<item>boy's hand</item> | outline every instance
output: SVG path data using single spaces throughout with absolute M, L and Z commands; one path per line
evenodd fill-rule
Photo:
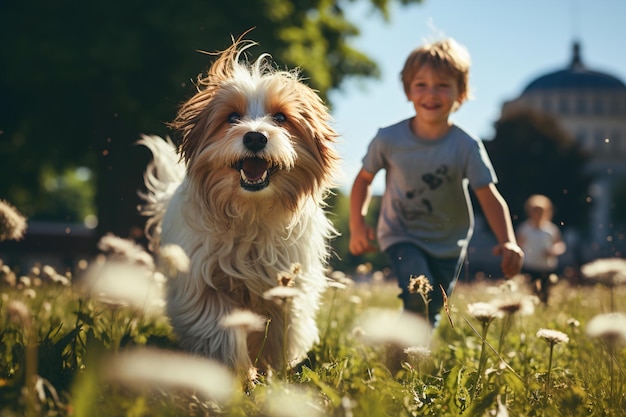
M 507 243 L 501 244 L 494 247 L 493 252 L 494 256 L 502 256 L 501 265 L 502 271 L 507 278 L 510 278 L 520 273 L 522 267 L 524 256 L 522 249 L 516 244 L 508 241 Z
M 374 229 L 366 225 L 361 226 L 363 227 L 353 228 L 350 234 L 349 249 L 351 254 L 356 255 L 360 255 L 364 253 L 377 251 L 377 249 L 372 242 L 374 241 L 375 237 L 375 233 Z

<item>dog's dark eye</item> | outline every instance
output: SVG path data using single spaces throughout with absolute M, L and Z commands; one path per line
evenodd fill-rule
M 231 113 L 227 116 L 227 122 L 231 124 L 235 124 L 236 123 L 241 119 L 241 115 L 239 113 L 235 112 Z
M 286 122 L 287 118 L 285 114 L 281 112 L 277 112 L 279 113 L 275 113 L 272 117 L 275 122 L 281 124 L 285 122 Z

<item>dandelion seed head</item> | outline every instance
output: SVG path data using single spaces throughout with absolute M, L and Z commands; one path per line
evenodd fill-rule
M 109 259 L 119 261 L 121 262 L 134 263 L 147 267 L 150 269 L 154 269 L 154 260 L 142 247 L 128 239 L 123 239 L 112 234 L 108 234 L 103 236 L 98 243 L 98 247 L 102 252 L 106 253 Z
M 19 279 L 19 283 L 18 283 L 21 288 L 28 288 L 32 286 L 32 284 L 33 280 L 30 277 L 26 276 L 21 276 Z
M 535 306 L 538 302 L 537 297 L 529 295 L 517 294 L 508 294 L 497 298 L 492 302 L 502 313 L 509 314 L 517 314 L 525 316 L 533 314 L 535 310 Z
M 274 386 L 272 390 L 268 391 L 268 396 L 264 406 L 266 415 L 274 417 L 321 417 L 325 415 L 324 410 L 318 405 L 319 401 L 315 392 L 296 385 L 286 384 L 282 386 Z
M 518 280 L 517 276 L 506 280 L 500 284 L 496 286 L 491 286 L 487 287 L 486 292 L 491 295 L 496 296 L 515 294 L 518 294 L 521 286 Z
M 2 277 L 2 281 L 7 284 L 11 287 L 15 287 L 17 283 L 17 277 L 15 273 L 11 269 L 8 265 L 3 265 L 0 269 L 0 276 Z
M 347 275 L 342 271 L 341 271 L 334 270 L 329 273 L 329 277 L 332 279 L 340 281 L 341 280 L 347 278 Z
M 128 384 L 132 387 L 145 386 L 152 387 L 158 386 L 190 388 L 197 391 L 208 398 L 223 402 L 228 401 L 236 391 L 236 380 L 234 376 L 227 368 L 213 360 L 181 353 L 143 348 L 139 348 L 120 353 L 111 358 L 104 370 L 104 374 L 106 378 Z
M 53 283 L 58 284 L 64 286 L 70 286 L 72 281 L 66 276 L 59 274 L 52 266 L 48 265 L 44 265 L 41 270 L 41 277 L 47 281 Z
M 22 239 L 27 228 L 27 223 L 26 219 L 18 210 L 5 200 L 0 200 L 0 242 L 11 240 L 18 240 Z
M 37 265 L 32 266 L 29 272 L 29 277 L 36 277 L 40 275 L 41 273 L 41 267 L 39 264 L 35 264 Z
M 78 261 L 77 265 L 77 269 L 80 271 L 84 271 L 88 268 L 89 264 L 88 260 L 82 259 Z
M 302 292 L 298 289 L 294 287 L 284 286 L 276 286 L 265 292 L 263 296 L 266 300 L 270 300 L 275 302 L 279 304 L 282 304 L 295 297 L 299 296 Z
M 580 322 L 576 319 L 574 318 L 570 318 L 567 320 L 567 324 L 571 327 L 573 328 L 577 328 L 580 326 Z
M 145 267 L 137 264 L 131 264 L 109 261 L 102 264 L 92 264 L 85 273 L 84 282 L 89 293 L 94 296 L 102 302 L 117 306 L 124 306 L 129 305 L 142 310 L 150 308 L 156 309 L 160 304 L 153 300 L 164 300 L 164 294 L 163 286 L 153 279 L 153 273 Z
M 607 258 L 605 259 L 598 259 L 582 266 L 581 269 L 583 276 L 590 280 L 602 283 L 608 286 L 614 286 L 621 285 L 626 283 L 626 259 L 616 258 Z
M 159 248 L 159 257 L 160 267 L 167 276 L 174 277 L 181 273 L 187 273 L 190 269 L 190 260 L 183 248 L 181 246 L 174 244 L 168 244 Z
M 425 275 L 420 275 L 418 276 L 412 275 L 409 282 L 408 289 L 410 293 L 415 294 L 420 294 L 426 296 L 434 290 L 428 279 Z
M 516 313 L 521 310 L 522 306 L 522 304 L 520 300 L 511 300 L 510 302 L 506 302 L 498 303 L 497 305 L 498 309 L 504 313 L 508 314 L 512 314 Z
M 362 298 L 357 295 L 351 295 L 348 299 L 349 302 L 356 305 L 362 304 Z
M 356 338 L 360 338 L 364 336 L 365 336 L 365 331 L 359 326 L 353 328 L 351 334 Z
M 404 349 L 404 353 L 412 360 L 419 361 L 426 359 L 431 356 L 431 351 L 428 347 L 424 346 L 411 346 Z
M 594 317 L 587 323 L 586 330 L 587 335 L 591 337 L 614 341 L 621 340 L 626 340 L 626 315 L 619 313 L 609 313 L 605 314 L 601 314 Z
M 223 328 L 234 328 L 242 330 L 246 332 L 260 331 L 264 331 L 267 319 L 249 310 L 245 310 L 237 309 L 228 315 L 222 318 L 219 323 Z
M 8 316 L 10 321 L 14 323 L 19 323 L 24 325 L 30 323 L 31 320 L 30 315 L 30 311 L 27 306 L 23 302 L 16 300 L 12 300 L 7 304 L 6 309 Z
M 371 280 L 375 283 L 383 283 L 385 280 L 385 274 L 381 271 L 376 271 L 372 274 Z
M 354 281 L 343 273 L 344 272 L 334 271 L 330 276 L 328 280 L 328 285 L 333 288 L 344 289 L 350 287 L 354 285 Z
M 363 331 L 362 340 L 373 345 L 391 343 L 401 346 L 427 346 L 430 340 L 431 327 L 428 321 L 416 315 L 389 309 L 370 308 L 363 313 L 359 319 L 360 326 Z
M 31 300 L 35 299 L 37 295 L 36 291 L 32 288 L 28 288 L 23 291 L 24 298 L 31 299 Z
M 356 268 L 356 273 L 360 275 L 366 275 L 370 273 L 372 271 L 373 267 L 371 263 L 366 263 L 362 264 L 359 264 Z
M 334 280 L 330 279 L 327 281 L 328 287 L 342 290 L 347 288 L 348 287 L 344 284 Z
M 537 331 L 536 336 L 543 339 L 550 344 L 567 343 L 569 342 L 569 338 L 567 334 L 557 330 L 541 328 Z
M 477 302 L 475 303 L 468 304 L 467 309 L 469 314 L 477 320 L 482 323 L 489 323 L 496 318 L 502 317 L 502 313 L 497 307 L 490 303 L 482 302 Z

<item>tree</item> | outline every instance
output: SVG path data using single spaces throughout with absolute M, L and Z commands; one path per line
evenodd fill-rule
M 223 50 L 231 43 L 231 39 L 255 27 L 248 37 L 260 43 L 260 52 L 269 51 L 282 67 L 301 67 L 304 76 L 324 98 L 331 89 L 338 88 L 347 76 L 377 76 L 379 70 L 373 61 L 349 45 L 350 38 L 359 34 L 358 28 L 346 19 L 340 3 L 326 0 L 258 0 L 222 2 L 191 0 L 184 2 L 156 2 L 145 0 L 115 0 L 106 2 L 25 0 L 0 2 L 0 38 L 4 42 L 0 52 L 0 168 L 0 197 L 8 199 L 32 219 L 78 221 L 85 210 L 67 205 L 64 214 L 50 208 L 50 191 L 45 185 L 51 181 L 62 185 L 66 194 L 68 185 L 61 180 L 67 172 L 82 167 L 90 168 L 95 179 L 100 233 L 111 232 L 126 237 L 143 222 L 136 214 L 137 196 L 148 155 L 146 151 L 133 145 L 141 133 L 168 134 L 164 123 L 173 119 L 178 104 L 193 92 L 193 79 L 210 64 L 211 57 L 197 52 Z M 390 0 L 370 0 L 372 7 L 386 15 Z M 402 5 L 420 0 L 401 0 Z
M 587 227 L 589 208 L 587 198 L 590 179 L 585 172 L 587 158 L 573 138 L 564 131 L 556 119 L 551 116 L 525 109 L 496 122 L 496 132 L 494 140 L 485 142 L 485 146 L 489 154 L 499 179 L 498 188 L 509 205 L 514 222 L 522 221 L 526 217 L 522 205 L 531 194 L 543 194 L 552 199 L 555 209 L 554 222 L 565 227 L 573 227 L 583 230 Z

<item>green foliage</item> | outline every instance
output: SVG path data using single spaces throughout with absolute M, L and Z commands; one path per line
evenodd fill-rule
M 490 156 L 499 179 L 498 188 L 508 203 L 515 223 L 526 218 L 523 206 L 526 199 L 533 194 L 544 194 L 552 200 L 555 208 L 554 222 L 564 227 L 573 227 L 584 230 L 587 225 L 587 216 L 589 211 L 588 190 L 590 179 L 585 170 L 587 157 L 572 137 L 561 128 L 553 117 L 532 111 L 521 111 L 497 122 L 495 138 L 491 141 L 485 141 L 485 146 Z
M 141 219 L 135 214 L 137 202 L 136 190 L 140 189 L 148 154 L 132 145 L 142 133 L 167 135 L 165 123 L 173 119 L 178 105 L 193 93 L 195 77 L 209 66 L 212 57 L 197 51 L 215 52 L 229 47 L 232 37 L 237 37 L 254 28 L 247 36 L 260 44 L 251 53 L 269 52 L 280 67 L 301 68 L 304 78 L 326 99 L 330 90 L 339 88 L 347 77 L 376 77 L 379 68 L 368 56 L 352 47 L 350 40 L 359 34 L 358 26 L 346 18 L 342 2 L 323 0 L 243 0 L 224 2 L 190 0 L 183 3 L 134 0 L 99 2 L 72 0 L 54 1 L 29 0 L 0 2 L 0 36 L 4 46 L 0 50 L 0 170 L 0 177 L 12 180 L 0 182 L 0 196 L 11 201 L 31 219 L 75 220 L 88 206 L 78 208 L 62 194 L 48 190 L 43 184 L 77 166 L 87 166 L 95 173 L 96 201 L 101 231 L 127 237 L 131 228 L 141 224 Z M 373 9 L 385 14 L 391 0 L 370 1 Z M 420 2 L 416 0 L 401 0 L 403 4 Z
M 447 320 L 435 330 L 430 347 L 431 353 L 417 363 L 404 356 L 401 349 L 387 344 L 366 345 L 360 335 L 359 318 L 369 307 L 400 309 L 395 285 L 371 283 L 329 288 L 318 318 L 321 339 L 301 366 L 282 376 L 274 374 L 261 375 L 255 383 L 243 384 L 227 403 L 220 403 L 184 389 L 149 388 L 140 385 L 119 383 L 103 377 L 113 357 L 133 346 L 150 346 L 165 350 L 176 350 L 174 338 L 165 318 L 118 305 L 89 299 L 78 288 L 53 284 L 3 286 L 0 304 L 0 415 L 77 416 L 229 416 L 233 417 L 278 415 L 379 416 L 492 416 L 499 407 L 516 416 L 626 416 L 626 349 L 621 345 L 609 358 L 605 345 L 585 335 L 584 327 L 591 317 L 602 312 L 607 289 L 601 286 L 575 287 L 563 282 L 553 287 L 550 306 L 537 306 L 534 314 L 514 317 L 507 325 L 503 319 L 494 319 L 483 341 L 480 323 L 466 313 L 468 304 L 480 301 L 491 301 L 497 282 L 470 284 L 459 284 L 451 301 L 451 325 Z M 554 345 L 550 392 L 544 388 L 547 375 L 548 345 L 535 335 L 539 328 L 557 329 L 569 335 L 569 342 Z M 33 345 L 38 349 L 36 373 L 43 379 L 34 397 L 25 390 L 25 371 L 29 365 L 27 352 Z M 480 349 L 484 343 L 487 347 L 485 372 L 478 378 Z M 503 327 L 506 334 L 501 353 L 496 352 Z M 625 287 L 617 287 L 619 301 L 624 299 Z M 32 329 L 37 345 L 32 344 L 28 329 Z

